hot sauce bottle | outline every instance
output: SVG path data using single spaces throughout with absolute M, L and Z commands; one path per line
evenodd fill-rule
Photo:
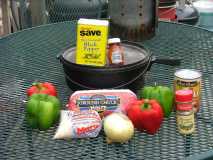
M 108 42 L 108 57 L 110 65 L 123 65 L 124 63 L 124 55 L 123 50 L 121 46 L 121 43 L 120 38 L 111 38 L 113 39 L 109 39 Z

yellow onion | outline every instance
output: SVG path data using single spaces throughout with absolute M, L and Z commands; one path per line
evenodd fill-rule
M 117 142 L 122 143 L 126 142 L 133 136 L 134 132 L 134 127 L 130 119 L 125 115 L 121 113 L 113 113 L 109 115 L 104 119 L 104 131 L 107 137 L 107 139 L 106 137 L 107 143 Z

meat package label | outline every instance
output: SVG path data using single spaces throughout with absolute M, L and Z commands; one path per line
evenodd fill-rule
M 108 96 L 100 95 L 94 95 L 92 96 L 81 96 L 76 100 L 76 104 L 80 109 L 81 110 L 95 110 L 100 113 L 106 110 L 114 111 L 115 110 L 120 106 L 120 97 L 116 96 L 112 95 L 114 96 L 106 95 Z

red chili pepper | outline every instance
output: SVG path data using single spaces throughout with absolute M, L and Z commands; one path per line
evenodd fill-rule
M 151 134 L 155 134 L 158 130 L 160 127 L 163 120 L 163 111 L 160 105 L 156 100 L 152 100 L 142 99 L 143 100 L 138 100 L 131 105 L 128 110 L 127 113 L 128 116 L 133 123 L 135 127 L 136 128 L 141 131 L 145 130 L 147 133 Z
M 26 91 L 28 96 L 30 96 L 36 93 L 45 94 L 51 95 L 53 96 L 57 96 L 57 92 L 55 86 L 51 83 L 47 82 L 41 83 L 37 82 L 39 83 L 35 82 L 37 83 L 33 83 L 31 87 Z

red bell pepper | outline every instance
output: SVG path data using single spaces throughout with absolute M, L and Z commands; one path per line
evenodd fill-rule
M 35 82 L 37 83 L 33 83 L 31 87 L 26 90 L 28 91 L 26 91 L 28 96 L 30 96 L 36 93 L 42 94 L 46 94 L 54 96 L 57 96 L 57 92 L 55 86 L 51 83 L 47 82 L 41 83 L 37 82 L 39 83 Z
M 150 134 L 155 134 L 158 130 L 160 127 L 163 120 L 163 111 L 159 103 L 155 100 L 141 99 L 143 100 L 138 100 L 133 103 L 129 108 L 127 112 L 127 114 L 130 119 L 133 123 L 135 128 L 136 128 L 141 131 L 145 131 Z

